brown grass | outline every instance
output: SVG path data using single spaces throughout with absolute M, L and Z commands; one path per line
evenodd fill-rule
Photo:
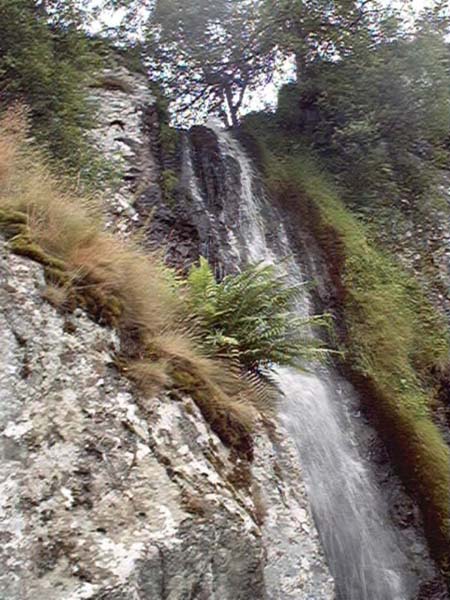
M 70 305 L 69 295 L 91 313 L 116 326 L 125 342 L 125 372 L 147 393 L 155 393 L 162 388 L 175 386 L 193 395 L 204 414 L 225 442 L 233 443 L 244 436 L 247 455 L 249 446 L 248 433 L 254 421 L 254 412 L 243 399 L 249 397 L 249 389 L 232 365 L 214 360 L 205 355 L 196 336 L 177 277 L 165 266 L 157 253 L 144 253 L 135 241 L 124 243 L 104 231 L 99 203 L 94 198 L 84 196 L 72 185 L 50 172 L 46 157 L 27 140 L 26 112 L 17 108 L 8 112 L 0 122 L 0 222 L 12 237 L 11 246 L 17 251 L 45 264 L 50 282 L 48 289 L 49 300 L 56 304 Z

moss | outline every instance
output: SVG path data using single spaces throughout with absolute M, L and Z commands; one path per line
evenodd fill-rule
M 43 265 L 63 272 L 65 268 L 65 263 L 59 259 L 48 254 L 26 234 L 22 234 L 11 239 L 9 245 L 11 250 L 18 255 L 24 256 L 42 264 Z
M 252 475 L 250 466 L 248 462 L 237 461 L 232 471 L 229 473 L 227 478 L 230 484 L 237 490 L 244 490 L 249 494 L 251 489 L 252 483 Z
M 0 209 L 0 225 L 5 226 L 11 224 L 27 224 L 27 215 L 21 212 L 9 209 Z
M 16 211 L 8 209 L 0 209 L 0 230 L 9 238 L 22 235 L 26 233 L 27 229 L 27 216 L 23 213 Z
M 70 287 L 71 283 L 71 280 L 68 274 L 64 271 L 58 268 L 47 266 L 44 268 L 44 272 L 47 282 L 56 286 L 61 287 Z
M 174 205 L 174 199 L 173 194 L 175 190 L 178 185 L 179 181 L 177 174 L 171 169 L 166 169 L 162 171 L 161 178 L 161 186 L 165 202 L 170 205 Z
M 10 249 L 16 254 L 29 258 L 43 265 L 48 269 L 48 273 L 53 273 L 55 278 L 58 271 L 58 279 L 62 278 L 65 271 L 65 262 L 47 253 L 37 244 L 33 240 L 29 228 L 27 224 L 28 220 L 27 215 L 21 212 L 8 209 L 0 209 L 0 230 L 6 233 L 10 239 L 9 244 Z
M 94 320 L 101 324 L 117 328 L 120 328 L 121 318 L 123 311 L 123 306 L 120 300 L 109 294 L 103 292 L 94 286 L 90 286 L 88 280 L 78 286 L 76 290 L 76 295 L 77 305 L 87 312 Z
M 173 155 L 176 151 L 179 139 L 179 132 L 174 128 L 170 127 L 167 123 L 163 122 L 161 125 L 160 130 L 159 139 L 163 152 L 168 155 Z
M 268 183 L 273 193 L 290 211 L 301 227 L 310 229 L 325 256 L 334 290 L 334 308 L 341 324 L 339 341 L 347 374 L 361 392 L 361 398 L 372 415 L 386 443 L 393 461 L 410 491 L 417 499 L 421 508 L 430 545 L 444 572 L 448 569 L 450 557 L 450 450 L 434 420 L 433 411 L 438 383 L 437 375 L 448 361 L 449 339 L 445 322 L 429 302 L 419 284 L 399 267 L 394 259 L 369 241 L 364 226 L 340 201 L 337 191 L 322 172 L 306 157 L 297 153 L 296 157 L 273 156 L 267 165 Z

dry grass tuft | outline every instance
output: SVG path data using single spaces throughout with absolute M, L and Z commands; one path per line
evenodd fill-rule
M 42 293 L 42 297 L 53 306 L 60 309 L 64 308 L 67 304 L 70 291 L 69 291 L 67 287 L 60 286 L 50 283 L 46 287 Z
M 251 441 L 248 436 L 255 420 L 254 411 L 249 405 L 250 388 L 232 364 L 207 358 L 197 338 L 176 275 L 164 265 L 159 255 L 144 253 L 136 242 L 124 243 L 103 230 L 101 211 L 94 198 L 81 195 L 77 189 L 51 173 L 45 156 L 27 141 L 27 124 L 26 111 L 16 109 L 8 112 L 0 121 L 0 224 L 9 233 L 13 250 L 45 264 L 49 286 L 46 293 L 50 302 L 58 306 L 68 307 L 73 299 L 102 321 L 117 327 L 126 343 L 126 373 L 147 393 L 155 393 L 162 388 L 175 386 L 193 395 L 205 416 L 223 440 L 251 455 Z
M 161 360 L 152 361 L 148 359 L 129 360 L 125 371 L 128 377 L 134 381 L 139 387 L 143 391 L 148 395 L 153 395 L 163 388 L 169 386 L 171 382 L 171 378 L 169 374 L 169 366 L 167 361 Z

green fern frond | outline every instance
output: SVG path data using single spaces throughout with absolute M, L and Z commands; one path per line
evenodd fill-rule
M 290 285 L 286 276 L 280 274 L 273 265 L 256 264 L 248 267 L 238 274 L 228 275 L 220 282 L 216 282 L 213 272 L 206 259 L 201 258 L 199 265 L 192 268 L 187 279 L 187 297 L 191 309 L 196 315 L 203 329 L 204 343 L 213 355 L 231 356 L 238 361 L 247 372 L 259 374 L 267 373 L 277 365 L 296 365 L 300 359 L 314 359 L 323 355 L 324 349 L 320 347 L 320 352 L 310 330 L 312 326 L 328 325 L 328 318 L 315 316 L 308 318 L 299 317 L 295 312 L 295 304 L 300 299 L 303 285 Z

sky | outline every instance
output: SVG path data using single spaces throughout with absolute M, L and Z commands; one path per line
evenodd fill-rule
M 414 5 L 414 9 L 417 11 L 421 10 L 421 9 L 430 4 L 430 2 L 426 0 L 414 0 L 413 5 Z

